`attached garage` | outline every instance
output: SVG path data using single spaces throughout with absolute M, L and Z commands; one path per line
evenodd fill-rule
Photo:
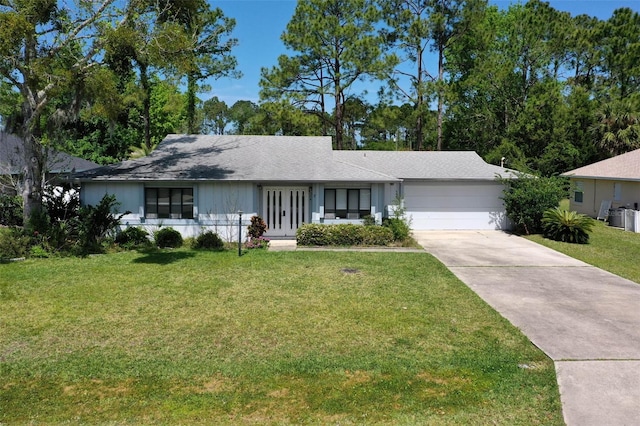
M 510 225 L 507 219 L 502 199 L 504 186 L 497 177 L 515 178 L 512 170 L 486 163 L 477 153 L 469 151 L 422 151 L 418 152 L 372 151 L 334 151 L 334 158 L 360 167 L 400 179 L 402 183 L 394 190 L 403 200 L 407 215 L 411 217 L 411 225 L 414 230 L 485 230 L 508 229 Z
M 504 206 L 501 199 L 503 187 L 498 181 L 485 182 L 481 181 L 404 181 L 404 200 L 407 214 L 411 219 L 412 228 L 419 230 L 484 230 L 505 229 L 507 225 L 504 210 Z

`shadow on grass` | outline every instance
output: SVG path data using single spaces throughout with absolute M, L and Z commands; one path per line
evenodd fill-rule
M 180 261 L 185 259 L 192 258 L 196 255 L 192 252 L 182 251 L 166 251 L 147 250 L 139 252 L 145 256 L 134 259 L 132 263 L 146 264 L 150 264 L 165 265 Z

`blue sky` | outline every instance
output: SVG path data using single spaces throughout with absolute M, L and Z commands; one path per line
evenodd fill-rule
M 238 62 L 238 69 L 244 74 L 241 79 L 222 78 L 210 82 L 212 89 L 209 93 L 199 95 L 203 101 L 215 96 L 224 101 L 230 106 L 238 100 L 248 100 L 258 103 L 259 97 L 260 67 L 270 68 L 276 64 L 278 56 L 286 51 L 280 38 L 293 14 L 296 4 L 296 0 L 214 0 L 211 5 L 221 8 L 227 17 L 236 18 L 236 26 L 232 35 L 239 40 L 239 45 L 233 50 Z M 627 7 L 640 12 L 640 0 L 551 0 L 550 5 L 558 10 L 567 11 L 574 15 L 585 14 L 596 16 L 601 19 L 608 19 L 616 8 Z M 513 1 L 491 0 L 489 2 L 506 9 Z M 371 91 L 376 92 L 377 87 L 373 87 Z

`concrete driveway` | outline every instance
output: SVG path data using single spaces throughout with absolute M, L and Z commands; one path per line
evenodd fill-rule
M 519 329 L 554 361 L 560 390 L 565 422 L 569 425 L 640 425 L 640 285 L 614 275 L 522 238 L 498 231 L 423 231 L 413 233 L 416 240 L 489 304 Z

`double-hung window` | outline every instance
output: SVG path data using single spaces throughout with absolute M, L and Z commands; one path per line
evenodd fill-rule
M 370 214 L 371 206 L 371 189 L 365 189 L 337 188 L 335 189 L 325 189 L 325 218 L 339 218 L 358 219 Z
M 145 218 L 156 218 L 193 219 L 193 188 L 145 188 Z

